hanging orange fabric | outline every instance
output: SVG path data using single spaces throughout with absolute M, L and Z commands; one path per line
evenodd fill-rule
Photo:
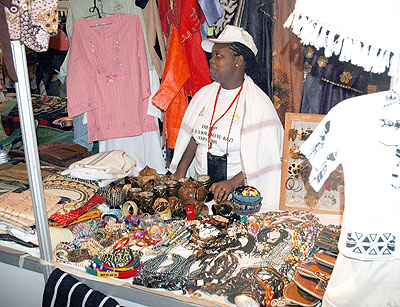
M 183 116 L 188 105 L 188 99 L 184 92 L 184 85 L 191 75 L 190 70 L 183 47 L 179 41 L 179 35 L 176 26 L 172 26 L 168 47 L 166 64 L 160 88 L 152 99 L 152 102 L 161 109 L 166 111 L 164 119 L 164 136 L 167 136 L 168 148 L 174 148 Z

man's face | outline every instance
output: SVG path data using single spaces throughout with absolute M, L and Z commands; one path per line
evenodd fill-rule
M 229 44 L 214 44 L 212 51 L 212 56 L 210 60 L 210 71 L 209 75 L 212 80 L 221 83 L 225 83 L 231 79 L 236 68 L 236 64 L 235 59 L 237 58 L 229 47 Z

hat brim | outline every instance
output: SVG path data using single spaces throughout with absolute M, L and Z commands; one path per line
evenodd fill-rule
M 201 44 L 203 50 L 209 53 L 212 53 L 212 49 L 215 43 L 219 43 L 224 44 L 224 43 L 227 44 L 235 42 L 233 41 L 229 40 L 213 39 L 206 39 L 202 41 Z

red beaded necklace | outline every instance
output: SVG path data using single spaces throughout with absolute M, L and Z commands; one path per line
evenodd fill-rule
M 225 115 L 230 109 L 236 100 L 239 96 L 243 88 L 243 83 L 240 89 L 224 113 L 213 123 L 212 123 L 214 116 L 218 99 L 220 93 L 221 87 L 221 85 L 219 88 L 216 95 L 212 116 L 210 122 L 208 136 L 208 148 L 210 149 L 212 145 L 211 139 L 212 131 L 218 121 L 225 116 Z M 228 149 L 228 144 L 229 136 L 233 120 L 235 114 L 233 114 L 232 120 L 229 129 L 227 140 L 227 147 Z M 233 113 L 236 113 L 237 104 L 236 103 L 235 112 Z

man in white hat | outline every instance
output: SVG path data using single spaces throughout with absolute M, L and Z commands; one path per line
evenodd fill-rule
M 253 39 L 249 33 L 240 27 L 228 25 L 221 33 L 218 38 L 207 39 L 202 42 L 202 48 L 207 52 L 211 52 L 210 67 L 210 78 L 215 82 L 202 88 L 193 98 L 186 112 L 182 122 L 170 168 L 178 177 L 209 175 L 213 183 L 210 189 L 213 193 L 215 201 L 225 200 L 234 189 L 245 184 L 253 186 L 261 192 L 263 199 L 261 211 L 278 209 L 279 201 L 281 162 L 281 153 L 283 137 L 283 128 L 271 100 L 256 84 L 260 79 L 259 74 L 260 70 L 255 57 L 258 51 Z

